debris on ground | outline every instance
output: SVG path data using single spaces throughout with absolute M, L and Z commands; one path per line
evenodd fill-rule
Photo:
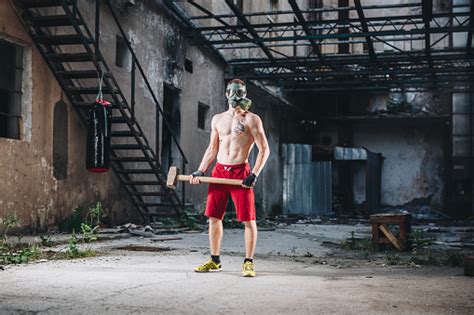
M 181 240 L 184 238 L 180 237 L 165 237 L 163 238 L 151 238 L 150 241 L 155 242 L 161 242 L 168 241 Z
M 155 252 L 170 251 L 173 249 L 169 247 L 161 247 L 133 245 L 128 245 L 124 246 L 116 247 L 115 249 L 119 250 L 134 251 L 151 252 Z

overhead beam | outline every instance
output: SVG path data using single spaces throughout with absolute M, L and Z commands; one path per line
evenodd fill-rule
M 290 36 L 270 38 L 264 38 L 260 37 L 256 34 L 257 38 L 259 38 L 258 43 L 263 45 L 263 42 L 282 41 L 293 41 L 295 40 L 300 41 L 312 39 L 318 40 L 333 38 L 348 38 L 372 36 L 397 36 L 408 35 L 423 34 L 430 33 L 428 34 L 447 33 L 464 32 L 473 31 L 474 27 L 460 25 L 458 26 L 452 26 L 433 28 L 432 26 L 429 30 L 421 29 L 399 30 L 379 31 L 375 31 L 355 33 L 322 34 L 316 34 L 309 36 L 308 35 L 302 36 Z M 243 43 L 246 41 L 240 40 L 207 40 L 206 42 L 210 44 L 220 44 Z
M 207 15 L 211 18 L 213 18 L 217 21 L 221 23 L 223 25 L 228 28 L 233 27 L 221 18 L 215 16 L 213 13 L 202 6 L 198 4 L 194 1 L 192 0 L 188 0 L 189 3 Z M 238 32 L 240 31 L 238 29 L 233 31 L 233 34 L 245 40 L 251 41 L 251 39 L 245 35 Z
M 418 14 L 416 15 L 400 15 L 368 17 L 365 17 L 366 23 L 370 22 L 373 25 L 380 26 L 384 25 L 388 26 L 395 25 L 403 25 L 408 26 L 420 24 L 423 22 L 423 14 Z M 325 19 L 323 20 L 305 21 L 309 28 L 311 26 L 322 25 L 345 24 L 354 23 L 360 21 L 359 18 L 349 18 L 347 19 Z M 271 27 L 283 27 L 294 26 L 294 22 L 273 22 L 271 23 L 258 23 L 252 24 L 255 29 L 259 29 Z M 230 25 L 226 27 L 220 26 L 199 26 L 194 29 L 201 31 L 211 31 L 231 29 L 242 29 L 245 27 L 241 25 Z M 461 17 L 466 17 L 470 16 L 470 12 L 457 12 L 455 13 L 437 13 L 432 16 L 433 19 L 439 19 Z M 397 23 L 393 21 L 402 21 Z M 376 24 L 372 22 L 381 22 Z M 392 23 L 387 24 L 388 21 Z
M 362 6 L 360 2 L 360 0 L 354 0 L 354 1 L 361 25 L 363 32 L 368 34 L 369 33 L 369 29 L 367 23 Z M 376 59 L 376 54 L 374 48 L 372 39 L 370 35 L 365 36 L 365 37 L 368 47 L 369 57 L 370 55 L 371 60 L 375 61 Z
M 474 28 L 474 1 L 471 0 L 470 7 L 469 26 L 472 29 L 468 31 L 467 38 L 466 50 L 468 54 L 471 54 L 472 52 L 472 34 L 473 36 L 472 28 Z
M 163 0 L 163 1 L 168 8 L 191 30 L 195 29 L 196 25 L 191 21 L 183 9 L 178 6 L 174 1 L 170 0 Z M 206 46 L 216 55 L 219 60 L 226 64 L 227 64 L 227 62 L 223 55 L 214 47 L 211 45 Z M 206 41 L 204 37 L 200 32 L 196 32 L 195 36 L 197 36 L 199 40 Z
M 418 3 L 403 3 L 399 4 L 392 4 L 374 5 L 364 6 L 363 9 L 366 10 L 375 10 L 388 9 L 403 8 L 418 7 L 421 5 Z M 256 16 L 277 15 L 291 15 L 295 12 L 292 10 L 281 10 L 277 11 L 269 11 L 253 12 L 242 14 L 246 17 Z M 332 7 L 328 8 L 322 8 L 314 9 L 302 10 L 302 13 L 329 12 L 335 12 L 343 10 L 355 10 L 354 7 Z M 231 14 L 221 14 L 214 16 L 221 18 L 231 18 L 235 16 Z M 189 18 L 193 20 L 208 19 L 210 18 L 207 16 L 194 16 Z M 455 7 L 467 7 L 467 5 L 459 5 Z
M 256 44 L 262 49 L 265 54 L 269 59 L 269 60 L 273 61 L 274 57 L 270 51 L 264 44 L 261 37 L 259 36 L 253 27 L 247 19 L 240 10 L 233 2 L 233 0 L 225 0 L 226 3 L 231 10 L 235 15 L 237 18 L 244 26 L 251 35 L 253 38 Z
M 312 35 L 312 34 L 307 24 L 307 22 L 302 13 L 298 5 L 295 0 L 289 0 L 289 3 L 293 10 L 299 22 L 308 36 Z M 313 48 L 313 50 L 321 61 L 323 60 L 323 57 L 318 44 L 314 39 L 310 39 L 311 44 Z

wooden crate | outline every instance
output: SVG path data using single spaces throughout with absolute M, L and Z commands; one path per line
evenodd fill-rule
M 370 221 L 372 228 L 372 241 L 375 247 L 378 248 L 380 244 L 392 244 L 398 251 L 403 251 L 408 249 L 408 237 L 411 230 L 411 214 L 385 213 L 381 214 L 375 214 L 370 216 Z M 398 238 L 389 228 L 388 224 L 398 225 L 400 233 Z

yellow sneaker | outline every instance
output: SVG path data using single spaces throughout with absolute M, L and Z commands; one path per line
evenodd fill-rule
M 255 270 L 254 272 L 254 267 L 253 262 L 247 261 L 243 263 L 243 265 L 242 275 L 245 277 L 255 277 L 256 275 Z
M 215 263 L 211 260 L 209 260 L 209 261 L 200 266 L 195 268 L 194 271 L 199 273 L 210 272 L 218 272 L 222 270 L 221 263 L 217 264 Z

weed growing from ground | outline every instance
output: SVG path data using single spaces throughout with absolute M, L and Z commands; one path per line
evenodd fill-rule
M 8 237 L 8 231 L 13 228 L 20 226 L 21 220 L 14 214 L 8 214 L 3 218 L 1 220 L 1 224 L 3 225 L 4 231 L 0 239 L 0 264 L 15 264 L 26 263 L 31 260 L 35 259 L 41 255 L 41 251 L 39 246 L 35 245 L 25 244 L 21 244 L 21 243 L 14 245 L 7 243 Z M 18 237 L 20 243 L 22 237 Z
M 346 250 L 354 250 L 363 251 L 367 253 L 369 252 L 373 252 L 374 251 L 374 247 L 372 241 L 369 239 L 363 239 L 357 238 L 355 237 L 355 233 L 353 230 L 351 233 L 351 237 L 347 239 L 340 242 L 340 245 L 341 249 Z

